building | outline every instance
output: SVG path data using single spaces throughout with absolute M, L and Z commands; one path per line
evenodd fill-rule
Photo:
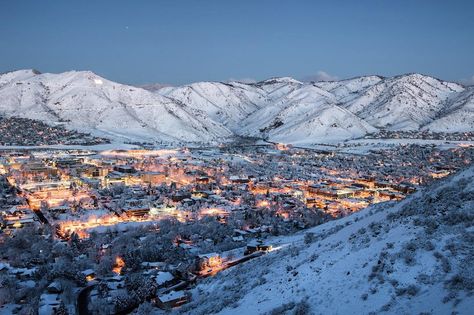
M 264 243 L 262 240 L 256 240 L 247 244 L 246 251 L 245 249 L 244 255 L 247 255 L 252 254 L 252 253 L 261 251 L 262 252 L 267 252 L 273 249 L 272 245 Z
M 161 295 L 157 297 L 157 306 L 163 309 L 169 309 L 171 308 L 180 306 L 188 302 L 188 298 L 184 291 L 172 291 L 168 293 Z
M 160 271 L 156 274 L 155 279 L 156 284 L 157 282 L 158 287 L 162 287 L 168 285 L 166 284 L 172 283 L 175 279 L 175 278 L 170 272 L 166 272 Z
M 207 268 L 211 268 L 219 266 L 222 264 L 222 259 L 218 253 L 209 253 L 205 254 L 202 254 L 198 255 L 198 262 L 201 270 L 202 269 Z

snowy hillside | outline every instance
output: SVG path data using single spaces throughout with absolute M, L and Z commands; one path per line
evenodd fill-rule
M 409 75 L 399 76 L 382 80 L 364 90 L 354 98 L 345 102 L 343 106 L 369 123 L 377 127 L 381 127 L 393 130 L 415 130 L 420 128 L 424 124 L 433 120 L 440 111 L 448 105 L 445 102 L 452 94 L 463 91 L 463 87 L 457 84 L 440 81 L 436 79 L 418 74 L 411 74 Z
M 341 140 L 362 136 L 369 132 L 374 132 L 377 130 L 347 110 L 336 105 L 335 99 L 333 95 L 312 85 L 305 85 L 287 93 L 273 102 L 270 106 L 267 106 L 257 111 L 242 122 L 243 127 L 242 132 L 249 135 L 263 135 L 276 142 L 289 142 L 293 143 L 306 142 L 310 139 Z
M 423 127 L 432 131 L 447 132 L 462 132 L 468 130 L 474 130 L 474 87 L 467 87 L 460 95 L 453 99 L 450 103 L 439 115 L 440 117 L 427 125 Z
M 238 83 L 201 82 L 175 88 L 170 87 L 161 89 L 158 92 L 163 95 L 179 102 L 193 109 L 204 111 L 214 120 L 227 126 L 236 132 L 239 132 L 240 121 L 245 118 L 258 109 L 266 102 L 266 93 L 258 88 L 254 88 L 248 85 Z
M 0 76 L 0 110 L 2 114 L 38 119 L 49 122 L 64 122 L 70 127 L 104 136 L 118 137 L 131 140 L 196 141 L 204 141 L 221 140 L 233 134 L 228 130 L 212 120 L 204 113 L 198 110 L 194 110 L 160 95 L 139 88 L 123 85 L 109 81 L 98 76 L 91 72 L 78 72 L 74 71 L 58 74 L 36 74 L 30 71 L 17 71 Z
M 374 314 L 382 313 L 395 314 L 471 314 L 474 306 L 474 212 L 474 167 L 430 186 L 399 203 L 382 203 L 345 218 L 327 223 L 300 234 L 273 240 L 275 250 L 261 257 L 223 272 L 200 283 L 193 292 L 193 301 L 181 309 L 182 314 L 192 309 L 194 314 Z
M 266 138 L 275 142 L 306 143 L 331 142 L 362 137 L 381 128 L 392 130 L 425 130 L 451 132 L 474 131 L 474 89 L 419 74 L 411 74 L 385 78 L 377 76 L 368 76 L 339 81 L 304 83 L 288 77 L 274 78 L 255 83 L 229 82 L 200 82 L 177 87 L 164 87 L 156 85 L 148 85 L 148 90 L 112 82 L 87 71 L 79 72 L 74 71 L 57 74 L 42 74 L 33 70 L 21 70 L 0 75 L 0 114 L 39 119 L 48 122 L 62 122 L 75 129 L 122 140 L 180 142 L 224 142 L 234 135 Z
M 273 141 L 297 143 L 319 142 L 328 142 L 361 137 L 368 133 L 376 132 L 378 127 L 393 130 L 418 130 L 422 128 L 434 131 L 473 131 L 472 91 L 456 83 L 445 82 L 431 77 L 418 74 L 409 74 L 390 78 L 375 76 L 368 76 L 339 81 L 304 83 L 287 77 L 271 79 L 252 84 L 237 83 L 233 82 L 229 84 L 205 82 L 181 87 L 159 89 L 158 93 L 180 101 L 184 104 L 208 113 L 211 118 L 225 125 L 239 135 L 264 137 Z

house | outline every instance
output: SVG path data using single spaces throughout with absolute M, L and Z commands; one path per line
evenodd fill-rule
M 12 207 L 8 210 L 2 212 L 2 217 L 3 225 L 8 228 L 21 228 L 25 226 L 30 226 L 36 223 L 37 219 L 35 215 L 28 206 L 17 205 Z
M 240 236 L 244 236 L 249 234 L 248 232 L 240 229 L 234 229 L 234 233 L 240 235 Z
M 159 271 L 156 276 L 155 279 L 155 281 L 159 287 L 165 286 L 166 285 L 170 283 L 175 279 L 173 275 L 169 272 L 167 272 Z
M 175 195 L 171 196 L 171 200 L 174 202 L 178 202 L 183 201 L 183 200 L 191 197 L 191 194 L 189 193 L 176 193 Z
M 132 166 L 126 165 L 117 165 L 115 166 L 114 167 L 114 171 L 125 174 L 132 174 L 136 172 L 136 171 Z
M 144 183 L 151 184 L 158 184 L 162 183 L 166 181 L 166 174 L 162 172 L 155 172 L 147 171 L 149 172 L 145 172 L 141 173 L 140 177 L 142 182 Z
M 125 203 L 122 209 L 122 211 L 126 213 L 129 217 L 133 216 L 134 217 L 138 217 L 146 215 L 150 212 L 150 208 L 147 204 L 146 206 L 147 200 L 143 199 L 132 198 L 125 201 Z
M 206 254 L 202 254 L 198 255 L 198 262 L 200 266 L 206 268 L 206 267 L 210 267 L 210 268 L 218 266 L 222 264 L 222 259 L 218 253 L 208 253 Z
M 165 268 L 167 264 L 164 262 L 142 262 L 141 265 L 143 268 L 148 269 L 161 269 Z
M 117 290 L 121 289 L 125 287 L 125 282 L 122 275 L 115 275 L 115 276 L 106 278 L 104 279 L 109 290 Z
M 80 166 L 83 162 L 83 159 L 79 158 L 71 157 L 66 157 L 68 158 L 63 158 L 56 160 L 53 164 L 54 167 L 60 168 L 69 169 Z
M 264 243 L 262 240 L 256 240 L 247 244 L 246 250 L 244 251 L 244 255 L 248 255 L 253 253 L 256 252 L 267 252 L 271 250 L 272 250 L 272 245 Z
M 53 281 L 52 283 L 48 285 L 47 290 L 50 293 L 55 293 L 57 294 L 62 293 L 63 289 L 61 284 L 57 281 Z
M 191 193 L 192 197 L 190 198 L 200 199 L 204 198 L 204 199 L 209 197 L 209 192 L 205 191 L 194 191 Z
M 60 205 L 62 206 L 57 206 L 49 208 L 48 211 L 51 213 L 65 213 L 69 211 L 70 209 L 70 207 L 66 205 Z
M 196 178 L 196 183 L 199 184 L 208 184 L 209 182 L 209 177 L 205 176 L 201 176 Z
M 83 276 L 84 276 L 86 281 L 89 282 L 94 280 L 96 275 L 94 270 L 92 269 L 88 269 L 81 272 Z
M 84 171 L 84 175 L 87 177 L 103 177 L 107 175 L 108 173 L 108 169 L 91 165 L 86 167 Z
M 150 207 L 146 206 L 142 205 L 144 206 L 128 206 L 122 210 L 130 217 L 142 217 L 150 213 Z
M 160 296 L 158 296 L 157 300 L 157 304 L 159 308 L 165 309 L 169 309 L 171 308 L 180 306 L 188 302 L 188 298 L 184 291 L 171 291 L 170 293 L 164 294 Z
M 235 242 L 240 242 L 244 241 L 244 239 L 242 235 L 238 235 L 240 236 L 236 236 L 232 237 L 232 240 Z
M 240 183 L 240 184 L 249 183 L 250 181 L 251 180 L 247 177 L 249 176 L 240 176 L 242 177 L 236 176 L 230 176 L 230 181 L 235 184 Z
M 124 184 L 125 184 L 126 180 L 126 175 L 125 177 L 123 173 L 117 172 L 113 171 L 115 172 L 111 172 L 105 176 L 104 181 L 104 185 L 107 187 L 111 185 Z

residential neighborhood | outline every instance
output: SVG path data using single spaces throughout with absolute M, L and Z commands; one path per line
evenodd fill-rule
M 264 143 L 251 146 L 224 146 L 204 148 L 112 150 L 107 151 L 43 149 L 2 151 L 0 161 L 2 233 L 2 271 L 4 279 L 23 279 L 5 293 L 19 311 L 23 308 L 21 301 L 28 297 L 35 299 L 41 314 L 52 314 L 60 308 L 82 314 L 128 312 L 147 300 L 157 309 L 170 309 L 187 303 L 193 296 L 188 290 L 202 279 L 275 250 L 272 237 L 291 234 L 358 211 L 376 203 L 401 200 L 424 185 L 453 173 L 472 162 L 474 151 L 470 146 L 454 146 L 448 149 L 412 144 L 401 145 L 398 150 L 375 150 L 362 154 L 314 150 Z M 20 249 L 29 247 L 33 249 L 26 252 Z

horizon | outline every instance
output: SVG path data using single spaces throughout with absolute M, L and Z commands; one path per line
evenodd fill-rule
M 260 81 L 267 78 L 288 76 L 301 80 L 337 80 L 373 74 L 388 77 L 408 73 L 419 73 L 448 81 L 469 85 L 474 83 L 474 44 L 470 32 L 474 27 L 470 14 L 474 9 L 474 3 L 460 0 L 448 3 L 441 1 L 399 1 L 395 3 L 371 0 L 357 3 L 344 1 L 331 4 L 315 1 L 282 2 L 269 1 L 229 3 L 214 1 L 204 1 L 197 3 L 180 1 L 166 2 L 145 1 L 140 4 L 118 1 L 66 3 L 51 0 L 42 2 L 30 1 L 6 3 L 0 15 L 0 31 L 4 44 L 0 53 L 0 73 L 15 69 L 35 68 L 43 72 L 58 73 L 73 69 L 90 71 L 114 81 L 132 85 L 138 85 L 158 83 L 176 85 L 205 81 Z

